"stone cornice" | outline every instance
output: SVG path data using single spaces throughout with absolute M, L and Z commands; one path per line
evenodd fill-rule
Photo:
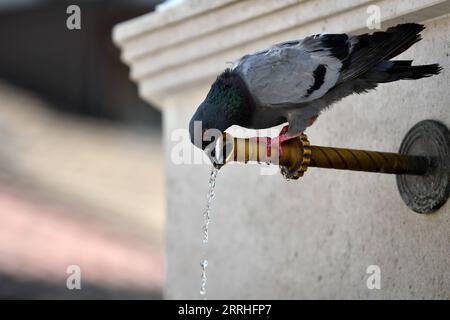
M 122 58 L 131 68 L 131 78 L 138 83 L 140 95 L 146 100 L 156 102 L 180 90 L 209 83 L 230 62 L 249 52 L 262 49 L 276 42 L 301 38 L 308 35 L 323 32 L 361 32 L 366 30 L 367 12 L 368 5 L 377 5 L 381 8 L 382 29 L 397 23 L 409 21 L 421 22 L 450 13 L 450 0 L 342 0 L 338 1 L 322 0 L 249 0 L 245 1 L 227 0 L 189 0 L 180 6 L 158 12 L 154 12 L 117 25 L 113 32 L 113 39 L 122 50 Z

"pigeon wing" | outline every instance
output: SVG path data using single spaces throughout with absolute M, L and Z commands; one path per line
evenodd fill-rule
M 340 72 L 344 61 L 348 56 L 350 44 L 346 34 L 326 34 L 308 37 L 302 40 L 286 42 L 275 45 L 267 50 L 248 55 L 240 59 L 234 68 L 240 75 L 246 83 L 253 97 L 259 105 L 277 107 L 299 105 L 319 98 L 326 94 L 331 88 L 335 86 L 340 76 Z

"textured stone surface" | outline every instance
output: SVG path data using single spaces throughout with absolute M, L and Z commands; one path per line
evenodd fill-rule
M 261 176 L 258 167 L 233 165 L 219 172 L 210 228 L 208 298 L 446 298 L 450 298 L 450 208 L 448 203 L 435 214 L 420 215 L 408 210 L 398 194 L 394 176 L 377 174 L 312 169 L 298 182 L 286 182 L 279 175 Z M 365 95 L 348 97 L 321 116 L 317 122 L 307 133 L 314 144 L 391 151 L 396 151 L 404 135 L 415 123 L 424 119 L 436 119 L 450 125 L 448 82 L 450 18 L 444 18 L 427 23 L 424 40 L 406 53 L 400 58 L 415 58 L 416 63 L 440 62 L 446 69 L 440 76 L 414 82 L 405 81 L 380 86 L 378 90 Z M 167 271 L 166 298 L 198 298 L 200 272 L 202 211 L 205 204 L 209 165 L 174 165 L 167 156 L 168 215 L 167 220 Z M 165 111 L 165 130 L 167 145 L 171 146 L 170 135 L 174 129 L 186 126 L 195 106 L 201 101 L 206 88 L 190 95 L 186 94 Z M 381 266 L 381 290 L 368 290 L 366 268 L 373 264 Z
M 208 298 L 241 299 L 276 298 L 297 299 L 320 298 L 367 298 L 371 299 L 410 298 L 450 298 L 450 202 L 432 215 L 418 215 L 407 208 L 398 193 L 394 175 L 310 169 L 300 181 L 287 182 L 280 175 L 262 176 L 257 165 L 229 165 L 219 172 L 210 228 L 208 279 Z M 181 83 L 184 89 L 169 90 L 170 94 L 157 95 L 145 94 L 146 99 L 157 99 L 163 107 L 166 150 L 167 218 L 166 298 L 199 298 L 202 212 L 205 205 L 210 167 L 206 165 L 175 165 L 169 156 L 175 143 L 171 138 L 175 129 L 186 128 L 190 117 L 209 89 L 209 83 L 204 81 L 197 85 L 185 82 L 210 75 L 220 64 L 224 68 L 226 59 L 256 47 L 262 48 L 273 40 L 293 38 L 294 34 L 316 33 L 324 30 L 331 31 L 356 30 L 364 27 L 367 6 L 363 5 L 343 14 L 334 15 L 254 40 L 247 46 L 241 46 L 167 70 L 160 77 L 138 79 L 141 89 L 157 90 Z M 425 21 L 427 28 L 423 33 L 424 40 L 398 58 L 414 58 L 416 64 L 440 62 L 445 70 L 439 76 L 413 82 L 404 81 L 380 86 L 378 90 L 368 94 L 346 98 L 321 116 L 307 132 L 312 144 L 390 151 L 397 151 L 406 132 L 416 123 L 424 119 L 436 119 L 450 126 L 449 56 L 450 18 L 446 16 L 432 20 L 426 20 L 446 13 L 442 6 L 448 6 L 448 1 L 375 1 L 381 6 L 382 18 L 388 21 L 382 26 L 407 20 Z M 368 290 L 366 269 L 369 265 L 378 265 L 381 270 L 381 290 Z M 320 1 L 308 1 L 295 4 L 301 6 Z M 274 24 L 282 22 L 273 13 Z M 411 10 L 422 5 L 425 9 Z M 214 41 L 225 41 L 225 37 Z

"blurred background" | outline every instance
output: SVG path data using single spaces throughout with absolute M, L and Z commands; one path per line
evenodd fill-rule
M 128 79 L 128 69 L 120 60 L 120 53 L 111 40 L 111 29 L 117 23 L 152 11 L 161 0 L 86 0 L 82 1 L 44 0 L 0 0 L 0 298 L 142 298 L 146 299 L 161 298 L 164 275 L 163 239 L 164 211 L 163 160 L 161 142 L 161 117 L 158 111 L 138 98 L 136 86 Z M 78 3 L 81 7 L 81 30 L 70 30 L 66 28 L 67 6 Z M 66 268 L 71 265 L 78 265 L 81 270 L 81 290 L 68 290 L 66 286 Z

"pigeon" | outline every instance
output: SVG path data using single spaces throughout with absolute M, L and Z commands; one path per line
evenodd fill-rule
M 320 113 L 339 100 L 354 93 L 360 94 L 376 88 L 378 84 L 402 80 L 414 80 L 439 74 L 442 69 L 438 64 L 412 65 L 412 60 L 390 60 L 406 50 L 421 39 L 420 32 L 426 27 L 415 23 L 405 23 L 389 28 L 385 31 L 357 35 L 347 34 L 316 34 L 303 39 L 279 43 L 265 50 L 246 55 L 241 58 L 217 77 L 206 97 L 194 114 L 189 124 L 190 137 L 193 144 L 203 150 L 209 145 L 214 143 L 205 138 L 205 132 L 209 129 L 216 129 L 222 132 L 233 125 L 254 129 L 265 129 L 287 123 L 280 132 L 278 142 L 299 136 L 316 120 Z M 201 130 L 194 130 L 196 121 L 201 122 Z

